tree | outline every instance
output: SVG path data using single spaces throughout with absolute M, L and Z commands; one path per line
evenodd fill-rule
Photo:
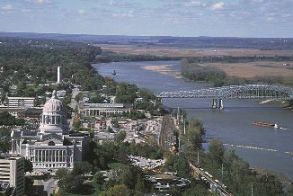
M 74 167 L 71 173 L 73 174 L 71 175 L 76 175 L 74 176 L 80 175 L 82 176 L 91 172 L 92 166 L 87 162 L 78 162 L 76 163 L 75 163 Z
M 221 141 L 217 140 L 212 140 L 209 144 L 208 150 L 209 148 L 209 154 L 216 163 L 221 164 L 223 162 L 223 158 L 225 150 L 223 145 Z
M 0 128 L 0 152 L 1 152 L 5 153 L 9 151 L 11 146 L 10 141 L 11 143 L 11 134 L 10 134 L 11 132 L 9 128 Z
M 25 172 L 30 172 L 30 174 L 33 170 L 33 165 L 31 161 L 27 159 L 24 159 L 24 172 L 27 173 Z
M 80 116 L 75 116 L 73 120 L 73 122 L 72 126 L 77 130 L 79 129 L 81 125 L 81 121 L 79 117 Z
M 183 153 L 179 154 L 181 155 L 169 155 L 166 164 L 167 168 L 175 172 L 176 171 L 178 176 L 183 177 L 190 177 L 190 169 L 188 161 Z
M 115 185 L 112 187 L 111 187 L 107 190 L 101 193 L 101 196 L 130 196 L 131 194 L 131 192 L 125 185 L 121 184 L 119 185 Z
M 114 140 L 116 143 L 122 143 L 126 137 L 126 132 L 125 131 L 121 131 L 119 132 L 115 135 Z

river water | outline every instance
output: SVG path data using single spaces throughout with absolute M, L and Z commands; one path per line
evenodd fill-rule
M 224 100 L 224 105 L 225 109 L 220 111 L 211 109 L 211 100 L 199 99 L 163 99 L 164 105 L 174 108 L 179 107 L 185 109 L 189 117 L 195 117 L 203 121 L 206 131 L 207 139 L 214 138 L 220 139 L 228 148 L 234 148 L 236 153 L 246 161 L 250 163 L 251 167 L 260 168 L 265 168 L 288 177 L 289 179 L 293 180 L 293 112 L 282 109 L 281 107 L 273 104 L 261 104 L 256 100 Z M 178 77 L 180 70 L 180 61 L 154 61 L 150 62 L 125 62 L 97 64 L 93 65 L 101 75 L 111 77 L 114 69 L 117 74 L 114 78 L 115 80 L 135 84 L 140 87 L 149 89 L 156 93 L 163 91 L 173 91 L 180 90 L 197 89 L 209 87 L 207 84 L 197 83 Z M 251 124 L 256 121 L 272 122 L 280 124 L 285 129 L 278 129 L 258 127 Z

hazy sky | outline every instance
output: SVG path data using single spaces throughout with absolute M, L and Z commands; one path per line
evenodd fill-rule
M 293 0 L 0 0 L 0 31 L 13 32 L 43 32 L 72 33 L 114 35 L 160 35 L 183 36 L 227 36 L 250 37 L 293 37 Z

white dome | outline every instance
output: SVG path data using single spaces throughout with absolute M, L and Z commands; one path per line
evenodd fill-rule
M 43 108 L 43 112 L 40 120 L 41 120 L 40 126 L 39 128 L 41 133 L 44 134 L 48 134 L 52 133 L 61 134 L 65 131 L 67 130 L 67 125 L 65 117 L 64 107 L 62 102 L 56 98 L 56 92 L 54 91 L 51 98 L 46 102 Z
M 62 115 L 64 112 L 64 107 L 62 101 L 58 100 L 56 96 L 55 91 L 54 91 L 52 96 L 44 105 L 43 110 L 43 114 L 58 114 Z

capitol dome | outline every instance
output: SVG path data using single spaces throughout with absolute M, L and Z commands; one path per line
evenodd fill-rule
M 53 91 L 52 96 L 44 105 L 43 110 L 43 115 L 46 114 L 50 115 L 53 114 L 58 114 L 63 115 L 64 111 L 63 103 L 58 98 L 57 100 L 56 91 Z
M 61 101 L 57 98 L 56 93 L 57 92 L 53 91 L 52 96 L 44 105 L 42 114 L 41 119 L 40 128 L 39 126 L 40 132 L 40 133 L 45 134 L 49 134 L 53 133 L 58 134 L 63 134 L 67 126 L 65 115 L 64 107 L 62 101 Z

